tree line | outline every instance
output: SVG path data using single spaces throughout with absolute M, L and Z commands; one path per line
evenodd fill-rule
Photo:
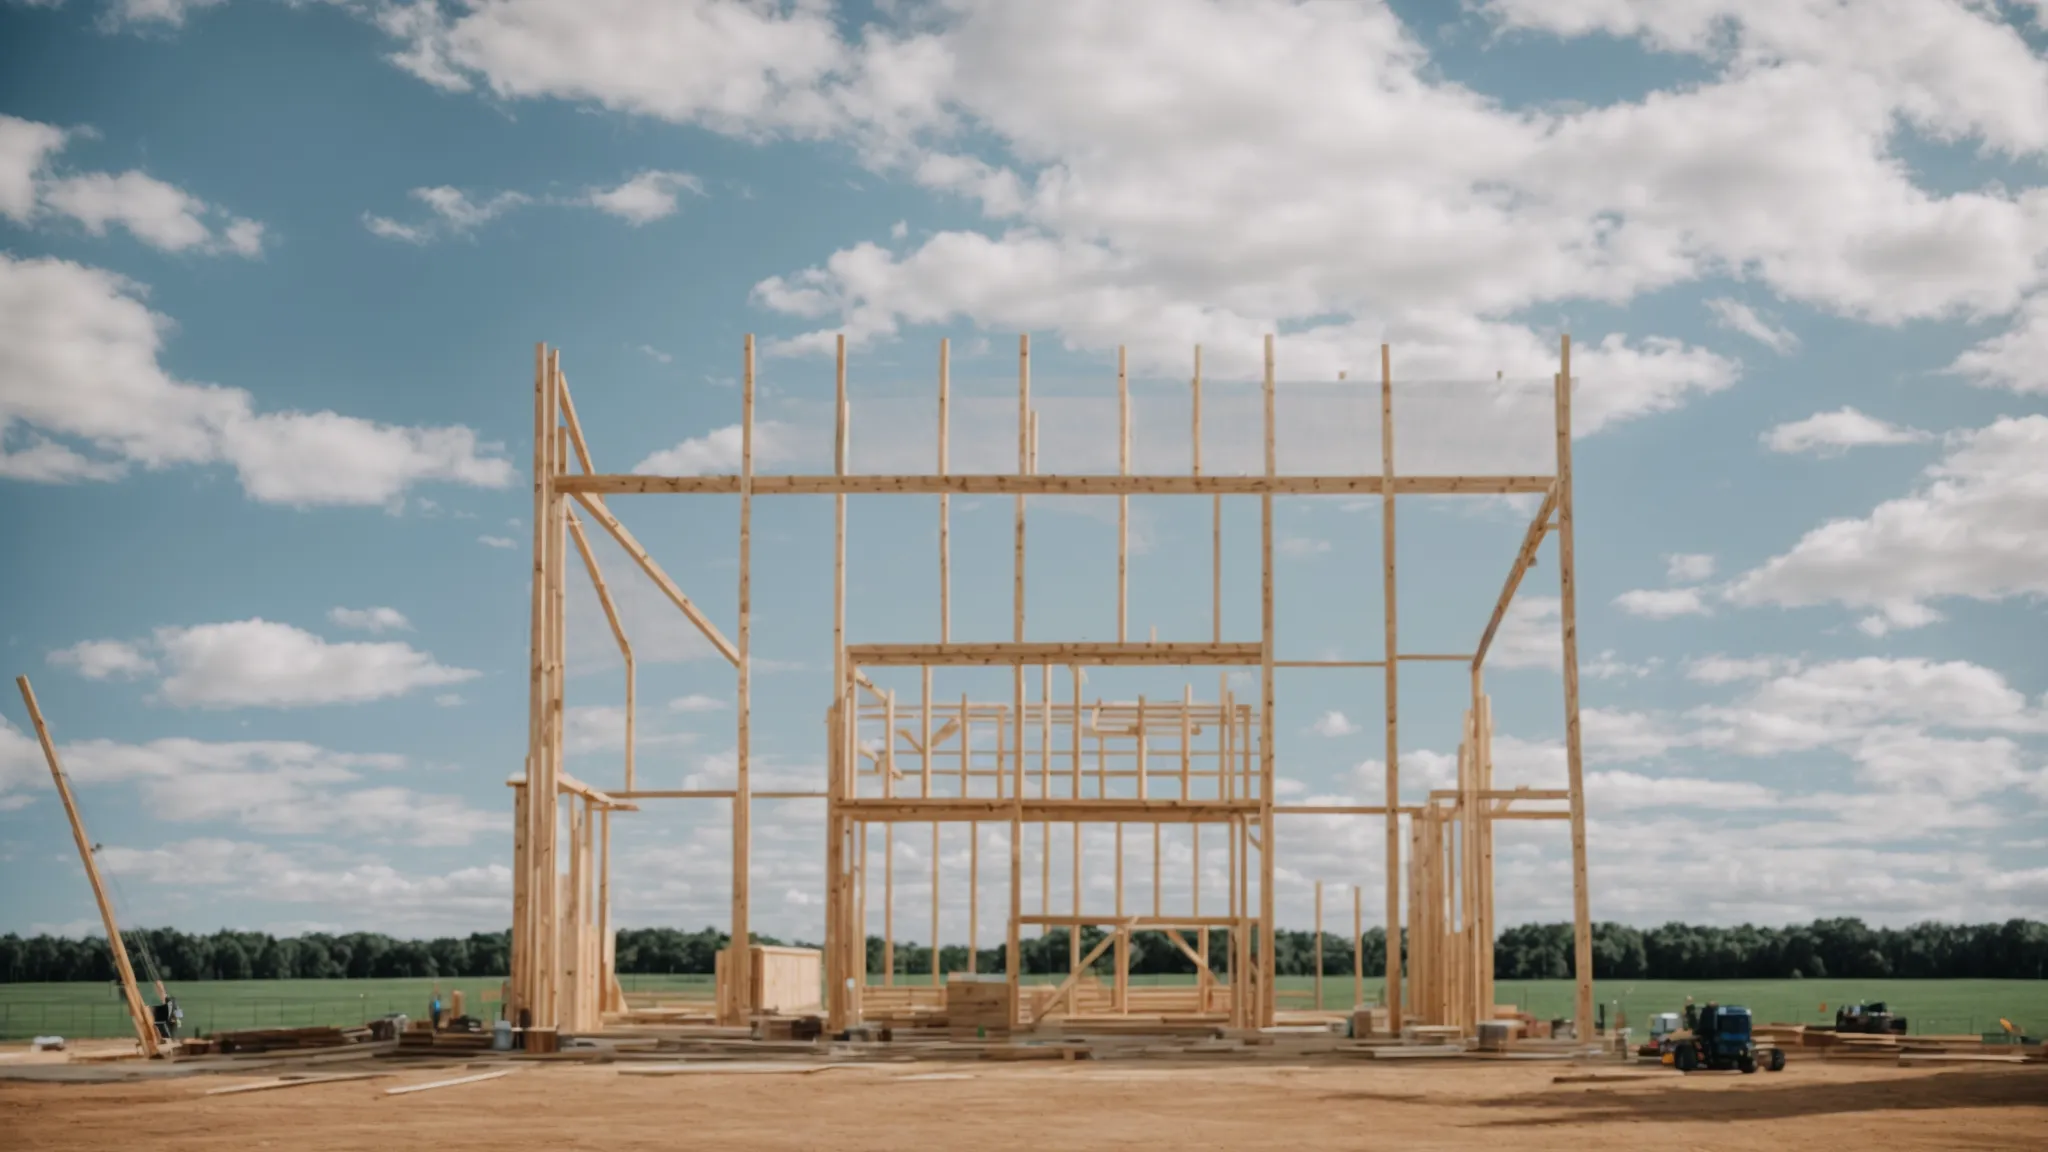
M 1595 979 L 2048 978 L 2048 923 L 2017 919 L 1981 925 L 1918 924 L 1902 928 L 1873 928 L 1852 917 L 1784 927 L 1667 925 L 1646 929 L 1601 922 L 1593 927 Z M 501 976 L 509 969 L 509 931 L 411 941 L 374 933 L 312 933 L 291 937 L 228 930 L 199 935 L 160 927 L 123 932 L 140 978 L 175 982 L 260 979 L 470 978 Z M 104 937 L 0 936 L 0 983 L 107 981 L 116 977 Z M 721 931 L 646 928 L 619 930 L 614 951 L 620 974 L 710 974 L 729 937 Z M 1494 948 L 1496 979 L 1521 981 L 1575 976 L 1571 925 L 1559 923 L 1516 926 L 1500 933 Z M 1200 948 L 1199 933 L 1137 932 L 1131 942 L 1131 971 L 1138 975 L 1192 974 Z M 933 970 L 929 947 L 868 937 L 868 969 L 877 974 L 892 964 L 899 976 L 924 975 Z M 1020 940 L 1020 964 L 1026 973 L 1065 973 L 1071 951 L 1065 929 Z M 1315 934 L 1280 929 L 1275 940 L 1275 964 L 1280 975 L 1307 975 L 1315 971 Z M 1350 973 L 1355 946 L 1347 934 L 1326 933 L 1321 941 L 1325 973 Z M 1386 933 L 1374 927 L 1355 945 L 1368 978 L 1385 971 Z M 1004 971 L 1005 947 L 979 949 L 973 967 L 984 974 Z M 968 970 L 965 946 L 944 946 L 939 955 L 940 973 Z M 1226 969 L 1227 934 L 1217 928 L 1208 943 L 1211 969 Z M 1105 934 L 1093 927 L 1081 930 L 1080 950 L 1091 953 Z M 1113 961 L 1107 949 L 1092 967 L 1106 973 Z M 756 944 L 784 942 L 755 934 Z

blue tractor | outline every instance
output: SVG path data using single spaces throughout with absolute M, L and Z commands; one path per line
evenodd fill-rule
M 1753 1038 L 1751 1013 L 1746 1007 L 1722 1006 L 1709 1002 L 1703 1006 L 1687 1005 L 1685 1009 L 1685 1029 L 1669 1037 L 1670 1063 L 1680 1072 L 1687 1073 L 1697 1070 L 1738 1070 L 1746 1074 L 1756 1072 L 1760 1066 L 1773 1072 L 1782 1071 L 1785 1061 L 1784 1051 L 1774 1046 L 1760 1051 Z

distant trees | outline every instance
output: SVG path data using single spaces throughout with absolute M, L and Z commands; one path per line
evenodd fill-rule
M 1646 930 L 1606 922 L 1594 925 L 1594 976 L 1599 979 L 1962 978 L 2048 979 L 2048 923 L 2018 919 L 1983 925 L 1918 924 L 1903 928 L 1876 928 L 1846 917 L 1786 927 L 1664 925 Z M 166 982 L 251 979 L 440 978 L 503 976 L 509 968 L 509 932 L 419 940 L 401 940 L 374 933 L 307 934 L 291 938 L 225 930 L 204 936 L 163 928 L 125 933 L 140 976 L 146 980 L 152 963 Z M 112 980 L 115 976 L 104 940 L 0 935 L 0 983 Z M 709 974 L 729 937 L 720 931 L 651 928 L 619 930 L 615 956 L 621 974 Z M 1519 925 L 1501 933 L 1495 944 L 1496 976 L 1502 980 L 1560 979 L 1574 975 L 1575 959 L 1569 923 Z M 1163 932 L 1136 932 L 1131 947 L 1134 975 L 1187 974 L 1196 969 L 1186 950 L 1199 952 L 1199 932 L 1187 931 L 1177 943 Z M 1026 973 L 1065 973 L 1069 956 L 1068 933 L 1060 929 L 1020 940 L 1020 959 Z M 1314 972 L 1314 934 L 1283 929 L 1276 934 L 1275 965 L 1282 976 Z M 1343 933 L 1327 933 L 1322 941 L 1326 974 L 1348 974 L 1353 965 L 1353 942 Z M 899 975 L 922 975 L 932 970 L 929 947 L 898 941 L 892 953 Z M 1376 927 L 1361 938 L 1367 977 L 1384 972 L 1386 936 Z M 974 966 L 987 974 L 1003 971 L 1005 948 L 980 949 Z M 941 972 L 965 971 L 968 951 L 959 945 L 941 949 Z M 1221 973 L 1229 949 L 1221 929 L 1210 934 L 1210 966 Z M 880 937 L 868 938 L 869 970 L 883 971 L 885 948 Z M 1101 929 L 1083 928 L 1079 945 L 1085 955 L 1102 939 Z M 1112 960 L 1106 950 L 1094 967 L 1106 973 Z M 756 943 L 780 943 L 757 934 Z

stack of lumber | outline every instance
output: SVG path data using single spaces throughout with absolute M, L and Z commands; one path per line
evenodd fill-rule
M 764 1041 L 814 1041 L 822 1037 L 823 1021 L 815 1015 L 790 1016 L 772 1015 L 755 1016 L 751 1035 L 753 1039 Z
M 945 987 L 945 1008 L 950 1038 L 954 1040 L 1006 1039 L 1011 1035 L 1015 1004 L 1010 986 L 1003 977 L 979 977 L 955 973 Z
M 401 1034 L 395 1056 L 438 1056 L 491 1050 L 492 1034 L 478 1031 L 453 1031 L 437 1030 L 428 1025 L 422 1024 L 406 1028 Z
M 258 1029 L 218 1032 L 212 1039 L 217 1050 L 222 1053 L 255 1053 L 307 1049 L 329 1048 L 366 1042 L 371 1038 L 371 1030 L 362 1026 L 316 1026 L 290 1029 Z

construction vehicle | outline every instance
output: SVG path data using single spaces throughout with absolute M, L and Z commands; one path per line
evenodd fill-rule
M 1681 1029 L 1681 1016 L 1677 1013 L 1667 1012 L 1654 1015 L 1650 1021 L 1648 1040 L 1637 1048 L 1637 1056 L 1662 1059 L 1668 1049 L 1669 1037 Z
M 1906 1017 L 1893 1014 L 1882 1001 L 1874 1001 L 1867 1004 L 1860 1004 L 1839 1008 L 1836 1013 L 1835 1031 L 1839 1034 L 1905 1035 L 1909 1029 Z
M 1738 1070 L 1745 1074 L 1756 1072 L 1760 1066 L 1774 1072 L 1782 1071 L 1785 1063 L 1784 1051 L 1774 1046 L 1759 1050 L 1752 1035 L 1752 1015 L 1745 1006 L 1721 1006 L 1709 1001 L 1705 1006 L 1686 1005 L 1683 1028 L 1669 1036 L 1669 1052 L 1661 1058 L 1683 1074 L 1699 1070 Z

